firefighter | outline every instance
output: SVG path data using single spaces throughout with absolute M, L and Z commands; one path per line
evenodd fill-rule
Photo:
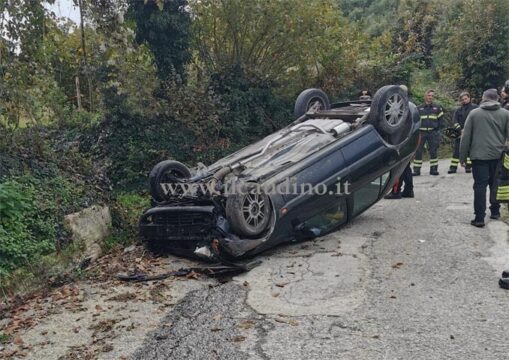
M 461 107 L 456 110 L 453 115 L 453 127 L 457 129 L 463 130 L 464 125 L 467 117 L 470 111 L 478 107 L 478 105 L 471 103 L 471 95 L 467 92 L 462 92 L 459 97 L 461 103 Z M 457 172 L 459 161 L 459 150 L 460 142 L 461 138 L 455 138 L 453 145 L 453 154 L 448 172 L 448 174 L 452 174 Z M 466 158 L 466 164 L 465 171 L 470 174 L 472 164 L 470 158 Z
M 439 131 L 443 126 L 443 112 L 442 107 L 434 103 L 433 104 L 434 90 L 429 90 L 425 92 L 424 103 L 418 107 L 421 121 L 420 134 L 420 143 L 415 155 L 413 166 L 414 168 L 413 176 L 419 176 L 421 173 L 423 149 L 425 144 L 427 143 L 430 157 L 430 175 L 439 175 L 438 168 L 438 150 L 440 142 L 440 135 Z

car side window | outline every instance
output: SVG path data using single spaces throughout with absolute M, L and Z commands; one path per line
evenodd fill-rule
M 359 189 L 353 194 L 353 214 L 354 216 L 358 214 L 369 207 L 378 200 L 380 193 L 381 189 L 383 189 L 387 183 L 389 179 L 389 171 Z
M 347 210 L 346 199 L 342 198 L 340 201 L 333 206 L 325 210 L 309 219 L 305 223 L 307 228 L 315 232 L 316 233 L 323 234 L 335 229 L 347 221 Z

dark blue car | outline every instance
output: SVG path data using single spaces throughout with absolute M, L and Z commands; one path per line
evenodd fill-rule
M 250 256 L 281 243 L 313 238 L 334 231 L 367 209 L 387 194 L 413 156 L 418 144 L 419 115 L 415 105 L 409 102 L 407 93 L 398 86 L 388 85 L 378 90 L 373 99 L 330 104 L 326 95 L 320 89 L 307 89 L 296 99 L 295 112 L 297 120 L 273 134 L 207 167 L 203 165 L 191 170 L 181 163 L 170 160 L 156 164 L 150 175 L 150 183 L 154 206 L 143 213 L 140 220 L 140 232 L 151 249 L 165 249 L 177 254 L 213 259 L 229 259 Z

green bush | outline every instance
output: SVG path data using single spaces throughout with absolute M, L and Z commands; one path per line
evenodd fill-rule
M 10 180 L 0 183 L 0 276 L 5 275 L 17 267 L 28 263 L 34 260 L 43 254 L 53 251 L 54 249 L 55 228 L 49 223 L 45 222 L 38 209 L 35 203 L 35 194 L 36 190 L 33 185 L 23 185 L 15 180 Z
M 131 240 L 137 238 L 138 230 L 138 223 L 141 213 L 145 210 L 150 207 L 149 196 L 144 196 L 134 193 L 120 193 L 117 197 L 114 207 L 114 221 L 117 229 L 121 229 L 125 236 Z

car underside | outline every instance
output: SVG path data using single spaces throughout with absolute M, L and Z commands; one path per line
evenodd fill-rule
M 295 107 L 296 120 L 284 128 L 208 166 L 200 165 L 191 170 L 181 163 L 171 160 L 163 161 L 154 167 L 149 177 L 154 206 L 143 213 L 140 220 L 140 233 L 151 249 L 166 250 L 177 254 L 225 261 L 250 256 L 282 243 L 314 238 L 335 230 L 349 222 L 385 195 L 413 156 L 418 142 L 419 117 L 414 105 L 408 101 L 407 94 L 399 87 L 390 85 L 380 89 L 372 100 L 354 101 L 330 104 L 326 95 L 318 89 L 308 89 L 298 96 Z

